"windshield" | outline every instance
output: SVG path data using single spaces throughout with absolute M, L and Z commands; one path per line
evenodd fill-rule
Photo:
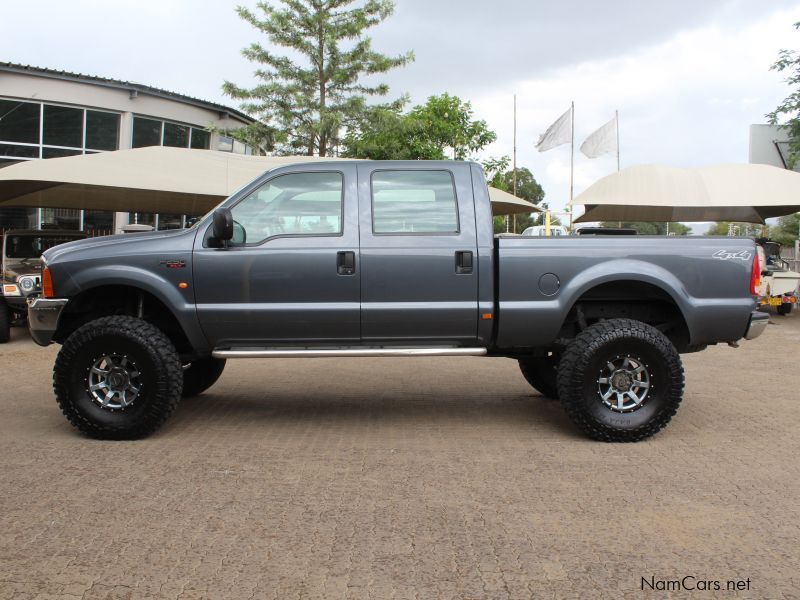
M 6 241 L 5 247 L 6 257 L 12 259 L 26 259 L 39 258 L 44 251 L 57 245 L 78 239 L 83 236 L 69 236 L 27 235 L 8 235 Z

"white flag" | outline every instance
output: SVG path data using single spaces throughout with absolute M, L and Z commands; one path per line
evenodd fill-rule
M 571 141 L 572 137 L 572 107 L 561 116 L 540 136 L 536 146 L 539 152 L 543 152 Z
M 581 146 L 580 151 L 589 158 L 596 158 L 603 154 L 617 150 L 617 115 L 615 117 L 588 136 Z

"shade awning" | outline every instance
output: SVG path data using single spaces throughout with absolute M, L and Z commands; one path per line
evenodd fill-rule
M 678 168 L 659 165 L 641 165 L 628 168 L 601 179 L 575 198 L 572 203 L 586 205 L 586 212 L 575 222 L 612 221 L 736 221 L 762 223 L 768 218 L 800 212 L 800 174 L 773 166 L 756 164 L 724 164 L 697 168 Z
M 325 158 L 304 156 L 270 157 L 242 155 L 216 151 L 161 147 L 160 146 L 71 157 L 22 162 L 0 169 L 0 206 L 63 208 L 128 212 L 198 215 L 204 214 L 240 188 L 265 172 L 282 165 L 310 162 L 348 160 L 334 157 Z M 540 210 L 532 204 L 503 191 L 490 188 L 493 214 L 529 213 Z
M 543 212 L 540 208 L 530 202 L 498 188 L 489 187 L 489 193 L 493 215 L 523 214 L 527 214 L 535 212 Z

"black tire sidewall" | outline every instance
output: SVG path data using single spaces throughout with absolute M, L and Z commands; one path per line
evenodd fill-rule
M 84 434 L 97 439 L 138 439 L 155 431 L 172 413 L 179 403 L 183 381 L 179 358 L 174 346 L 166 335 L 150 323 L 130 316 L 111 316 L 91 321 L 76 330 L 65 341 L 56 359 L 53 382 L 57 401 L 66 418 Z M 97 359 L 110 354 L 121 354 L 133 361 L 140 373 L 140 394 L 129 406 L 113 410 L 103 407 L 93 399 L 88 389 L 88 372 Z

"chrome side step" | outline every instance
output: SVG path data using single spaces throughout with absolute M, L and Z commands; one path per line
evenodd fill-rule
M 250 349 L 244 350 L 226 349 L 214 350 L 211 355 L 215 358 L 227 359 L 242 358 L 303 358 L 346 357 L 420 357 L 443 356 L 479 356 L 487 354 L 487 348 L 466 348 L 452 347 L 450 348 L 366 348 L 296 349 Z

